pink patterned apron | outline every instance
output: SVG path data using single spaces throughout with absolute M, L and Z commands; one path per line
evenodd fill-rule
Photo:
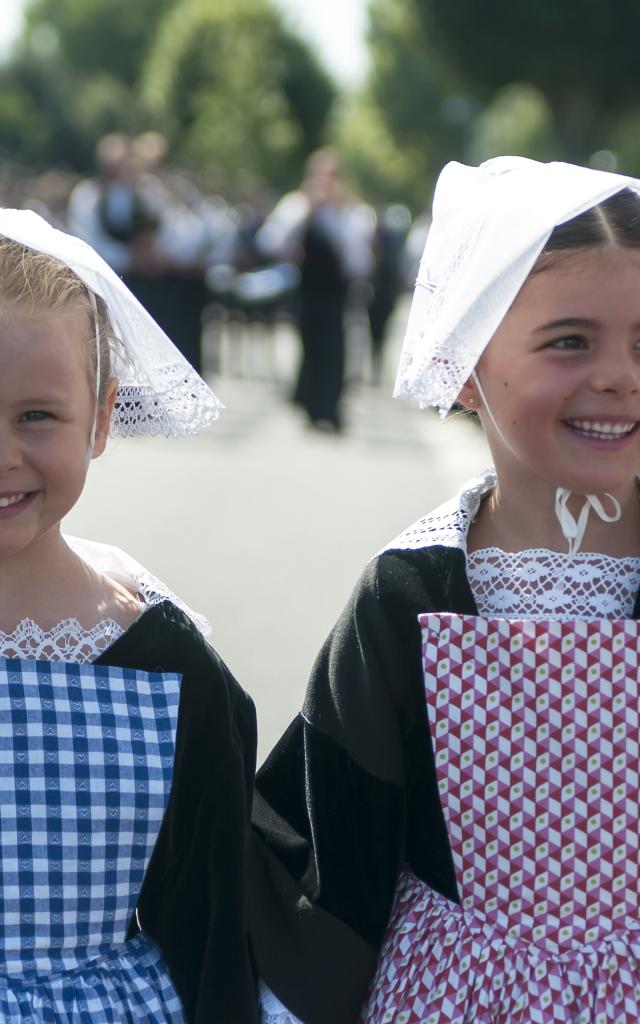
M 440 794 L 454 860 L 460 905 L 443 898 L 410 873 L 400 879 L 389 929 L 363 1020 L 370 1024 L 551 1024 L 638 1024 L 640 1017 L 640 623 L 633 620 L 569 622 L 489 619 L 447 614 L 421 615 L 426 699 Z

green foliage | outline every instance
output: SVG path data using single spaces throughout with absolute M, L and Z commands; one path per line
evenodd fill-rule
M 92 170 L 95 143 L 104 132 L 118 129 L 136 131 L 145 127 L 146 118 L 138 103 L 135 86 L 139 65 L 159 18 L 174 0 L 32 0 L 26 10 L 24 35 L 16 53 L 1 71 L 6 84 L 3 97 L 4 116 L 0 125 L 0 146 L 18 158 L 35 164 L 68 167 L 84 172 Z
M 442 69 L 427 49 L 426 41 L 409 0 L 401 0 L 391 5 L 384 0 L 374 0 L 369 7 L 369 41 L 372 71 L 369 84 L 372 96 L 380 107 L 393 135 L 400 141 L 410 143 L 423 142 L 427 134 L 439 132 L 443 128 L 442 106 L 447 94 L 449 83 Z
M 116 130 L 134 133 L 154 127 L 166 132 L 172 145 L 171 159 L 190 164 L 222 187 L 242 186 L 242 179 L 262 174 L 277 184 L 289 184 L 299 173 L 305 155 L 322 142 L 327 115 L 336 90 L 305 44 L 283 28 L 279 16 L 262 0 L 30 0 L 21 50 L 3 70 L 5 89 L 1 100 L 0 147 L 33 162 L 71 167 L 84 173 L 92 170 L 94 145 L 103 133 Z
M 221 187 L 239 186 L 260 174 L 276 185 L 287 187 L 298 178 L 305 155 L 321 141 L 324 124 L 333 98 L 332 86 L 303 43 L 286 33 L 276 12 L 263 0 L 217 0 L 214 7 L 206 0 L 182 0 L 163 20 L 142 78 L 142 96 L 156 126 L 168 134 L 173 151 Z
M 496 90 L 513 82 L 529 82 L 544 94 L 554 117 L 560 153 L 573 159 L 586 160 L 592 150 L 601 148 L 611 118 L 632 104 L 637 90 L 637 36 L 640 29 L 640 6 L 633 0 L 572 0 L 571 4 L 552 0 L 444 0 L 413 0 L 432 50 L 437 50 L 469 89 L 489 101 Z
M 379 107 L 366 96 L 362 95 L 346 101 L 335 120 L 333 137 L 342 157 L 348 179 L 356 184 L 359 192 L 369 200 L 378 203 L 404 202 L 414 209 L 420 209 L 427 199 L 423 167 L 421 161 L 416 161 L 414 152 L 407 146 L 399 147 L 390 134 Z
M 637 35 L 640 28 L 640 8 L 634 0 L 618 0 L 614 5 L 607 0 L 574 0 L 570 3 L 552 0 L 458 0 L 413 0 L 432 44 L 442 50 L 451 64 L 464 79 L 490 94 L 500 86 L 515 81 L 527 81 L 550 93 L 558 89 L 599 94 L 604 102 L 617 101 L 622 93 L 635 90 L 637 82 Z
M 428 201 L 436 174 L 448 159 L 464 159 L 469 139 L 474 108 L 473 101 L 460 93 L 457 81 L 431 52 L 411 0 L 373 0 L 369 9 L 369 38 L 371 70 L 363 95 L 348 110 L 339 129 L 339 144 L 362 189 L 374 200 L 406 202 L 416 210 L 422 210 Z
M 483 109 L 474 122 L 472 138 L 469 149 L 469 157 L 472 163 L 479 163 L 492 157 L 506 153 L 546 160 L 552 160 L 558 151 L 551 112 L 543 94 L 535 87 L 528 84 L 515 83 L 498 90 L 489 104 Z
M 27 163 L 37 160 L 50 141 L 46 123 L 35 99 L 5 70 L 0 76 L 0 154 L 5 157 L 14 159 L 18 156 Z
M 145 56 L 156 25 L 166 10 L 175 4 L 175 0 L 33 0 L 26 11 L 26 39 L 28 44 L 44 25 L 51 26 L 58 36 L 61 61 L 66 68 L 76 74 L 89 77 L 97 72 L 132 87 L 137 79 L 140 65 Z
M 606 168 L 615 170 L 638 177 L 640 173 L 640 103 L 628 108 L 619 116 L 612 120 L 606 143 L 607 149 L 611 151 L 614 157 L 614 163 Z M 595 158 L 600 154 L 594 154 Z M 601 155 L 606 157 L 606 153 Z
M 74 123 L 72 112 L 73 104 L 69 82 L 66 76 L 59 74 L 57 60 L 46 57 L 38 58 L 28 53 L 20 53 L 1 71 L 4 79 L 5 108 L 8 119 L 0 124 L 0 146 L 16 160 L 37 163 L 47 162 L 59 166 L 67 166 L 75 161 L 69 159 L 72 154 L 80 160 L 88 155 L 87 148 L 79 130 Z
M 336 89 L 327 73 L 317 60 L 313 52 L 306 43 L 285 30 L 281 30 L 279 42 L 282 52 L 283 69 L 282 88 L 286 96 L 293 118 L 299 125 L 301 141 L 301 156 L 305 157 L 324 142 L 328 119 L 336 97 Z

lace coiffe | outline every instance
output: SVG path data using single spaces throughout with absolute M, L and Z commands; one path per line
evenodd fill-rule
M 438 179 L 433 202 L 433 217 L 420 266 L 396 381 L 395 397 L 416 398 L 422 407 L 437 406 L 443 416 L 450 409 L 530 272 L 554 227 L 576 216 L 627 187 L 640 191 L 640 181 L 626 176 L 560 162 L 543 163 L 516 156 L 500 156 L 473 168 L 453 161 L 445 166 Z
M 217 417 L 223 406 L 212 391 L 108 264 L 86 242 L 54 228 L 32 211 L 0 208 L 0 234 L 29 248 L 56 258 L 70 268 L 85 285 L 91 295 L 99 295 L 106 304 L 113 333 L 123 345 L 115 348 L 113 372 L 120 382 L 110 428 L 112 434 L 123 436 L 144 434 L 178 436 L 196 434 Z

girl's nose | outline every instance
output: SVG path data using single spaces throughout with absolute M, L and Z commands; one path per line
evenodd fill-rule
M 19 444 L 12 431 L 0 424 L 0 474 L 7 473 L 22 466 L 22 452 Z
M 637 353 L 618 357 L 601 358 L 592 376 L 592 386 L 598 391 L 619 395 L 626 395 L 640 392 L 640 358 Z

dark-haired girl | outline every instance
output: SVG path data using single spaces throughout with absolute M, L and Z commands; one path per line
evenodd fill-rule
M 482 692 L 475 676 L 458 693 L 442 669 L 437 699 L 427 684 L 426 653 L 433 613 L 500 622 L 631 623 L 640 615 L 640 507 L 637 478 L 640 458 L 640 181 L 590 169 L 503 156 L 476 168 L 450 163 L 441 174 L 398 376 L 397 393 L 447 412 L 455 401 L 480 415 L 495 465 L 464 487 L 456 498 L 404 531 L 370 562 L 316 662 L 302 713 L 285 734 L 259 774 L 252 884 L 254 949 L 263 985 L 264 1020 L 313 1024 L 429 1024 L 636 1023 L 640 1016 L 640 856 L 637 669 L 630 668 L 606 709 L 596 682 L 584 709 L 568 684 L 554 703 L 540 680 L 522 722 L 496 686 Z

